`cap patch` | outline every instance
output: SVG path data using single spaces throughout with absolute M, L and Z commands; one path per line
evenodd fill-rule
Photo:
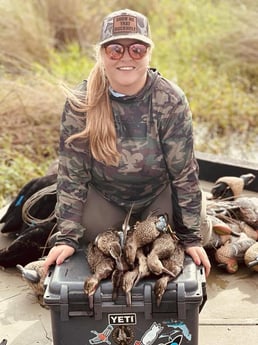
M 133 33 L 137 33 L 137 19 L 135 16 L 125 15 L 121 15 L 113 18 L 113 34 Z

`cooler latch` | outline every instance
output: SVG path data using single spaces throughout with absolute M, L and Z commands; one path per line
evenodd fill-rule
M 178 318 L 179 320 L 183 320 L 186 319 L 186 307 L 185 294 L 186 296 L 185 289 L 185 285 L 182 281 L 182 283 L 178 282 L 177 287 L 177 306 Z
M 68 321 L 69 319 L 69 311 L 68 294 L 68 285 L 66 285 L 62 284 L 60 290 L 60 317 L 61 321 Z

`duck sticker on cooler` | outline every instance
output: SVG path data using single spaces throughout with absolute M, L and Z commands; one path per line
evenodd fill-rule
M 121 345 L 121 344 L 132 345 L 135 338 L 135 334 L 133 328 L 130 326 L 126 325 L 123 325 L 115 327 L 112 333 L 112 339 L 114 343 L 114 344 Z

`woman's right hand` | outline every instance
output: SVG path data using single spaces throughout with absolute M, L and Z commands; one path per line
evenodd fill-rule
M 56 264 L 59 265 L 63 263 L 65 259 L 69 257 L 74 254 L 75 250 L 74 248 L 68 245 L 57 245 L 59 246 L 55 246 L 50 250 L 48 255 L 44 263 L 44 271 L 47 272 L 49 268 L 52 264 Z

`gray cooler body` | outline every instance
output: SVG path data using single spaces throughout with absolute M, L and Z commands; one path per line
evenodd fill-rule
M 198 345 L 198 335 L 199 313 L 206 300 L 205 276 L 203 267 L 196 267 L 190 257 L 186 257 L 183 271 L 178 278 L 169 284 L 159 307 L 157 307 L 153 290 L 156 278 L 144 279 L 132 290 L 132 304 L 129 308 L 126 304 L 124 293 L 120 292 L 116 302 L 112 301 L 112 280 L 106 280 L 101 283 L 94 296 L 94 309 L 89 308 L 88 298 L 83 291 L 84 279 L 91 274 L 85 256 L 83 252 L 78 252 L 64 263 L 50 271 L 45 281 L 45 288 L 44 300 L 46 305 L 50 308 L 53 338 L 53 345 L 115 344 L 120 345 L 170 345 L 185 344 Z

